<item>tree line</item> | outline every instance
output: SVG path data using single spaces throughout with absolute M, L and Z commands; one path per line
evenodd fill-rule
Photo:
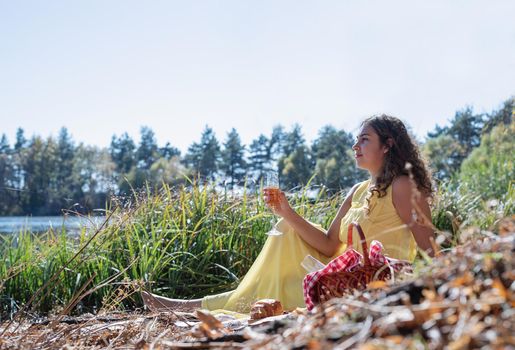
M 278 124 L 269 135 L 261 134 L 248 145 L 243 144 L 236 129 L 232 128 L 223 141 L 219 141 L 211 128 L 207 125 L 201 135 L 200 140 L 191 144 L 184 155 L 169 142 L 160 147 L 151 128 L 142 126 L 138 145 L 127 133 L 113 136 L 109 147 L 103 148 L 74 142 L 66 128 L 62 128 L 56 138 L 34 135 L 27 139 L 23 129 L 19 128 L 12 146 L 4 133 L 0 139 L 0 215 L 56 215 L 67 209 L 85 212 L 104 208 L 110 196 L 129 196 L 136 190 L 145 187 L 157 187 L 164 183 L 175 185 L 185 182 L 187 178 L 198 178 L 205 181 L 215 181 L 228 188 L 257 185 L 265 173 L 274 169 L 279 172 L 281 185 L 284 189 L 293 189 L 305 185 L 313 178 L 313 183 L 324 185 L 328 192 L 333 193 L 349 187 L 367 177 L 366 173 L 355 168 L 352 148 L 354 140 L 352 134 L 329 125 L 320 129 L 317 137 L 310 145 L 306 142 L 300 125 L 295 125 L 289 130 Z M 470 107 L 457 111 L 447 127 L 436 126 L 427 136 L 422 148 L 425 157 L 429 160 L 436 179 L 441 181 L 449 178 L 459 170 L 462 163 L 473 150 L 479 146 L 481 137 L 500 124 L 510 124 L 513 118 L 514 98 L 504 102 L 501 108 L 490 113 L 476 113 Z

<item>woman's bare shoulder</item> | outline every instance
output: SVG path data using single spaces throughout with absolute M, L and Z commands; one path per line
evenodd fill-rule
M 397 176 L 392 182 L 392 188 L 394 192 L 398 192 L 411 191 L 413 184 L 409 177 L 406 175 L 400 175 L 402 176 Z
M 419 201 L 426 202 L 430 199 L 426 196 L 420 194 L 414 181 L 412 181 L 407 175 L 403 175 L 395 178 L 392 182 L 392 195 L 394 202 L 401 200 L 404 200 L 408 198 L 412 198 L 412 196 L 416 196 L 413 198 L 418 198 Z

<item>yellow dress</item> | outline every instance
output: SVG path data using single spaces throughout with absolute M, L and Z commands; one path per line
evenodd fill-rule
M 300 264 L 307 254 L 311 255 L 322 262 L 327 263 L 346 249 L 347 235 L 347 227 L 353 221 L 357 221 L 362 227 L 366 236 L 368 245 L 375 238 L 383 244 L 385 254 L 391 257 L 412 261 L 416 253 L 416 244 L 412 234 L 405 226 L 394 208 L 392 199 L 391 186 L 387 189 L 386 197 L 378 198 L 376 193 L 370 200 L 370 214 L 366 214 L 366 197 L 368 193 L 369 180 L 360 184 L 353 195 L 351 207 L 342 220 L 339 239 L 344 243 L 334 257 L 326 257 L 310 246 L 283 220 L 278 221 L 277 228 L 284 234 L 277 236 L 269 236 L 254 263 L 236 289 L 225 293 L 207 296 L 202 299 L 202 308 L 210 310 L 222 309 L 245 313 L 250 311 L 250 306 L 254 301 L 265 298 L 279 299 L 286 310 L 291 310 L 297 307 L 305 307 L 302 285 L 303 279 L 307 272 Z M 356 249 L 361 251 L 358 235 L 354 232 L 353 241 Z M 312 224 L 320 228 L 320 225 Z

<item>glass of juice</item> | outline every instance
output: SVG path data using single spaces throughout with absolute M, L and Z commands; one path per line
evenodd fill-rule
M 271 171 L 266 173 L 264 178 L 263 189 L 263 194 L 267 196 L 269 200 L 269 204 L 274 208 L 278 203 L 281 190 L 280 191 L 278 173 L 275 171 Z M 281 231 L 277 230 L 276 225 L 276 220 L 275 218 L 271 220 L 272 225 L 272 229 L 265 234 L 272 236 L 281 235 L 282 233 Z

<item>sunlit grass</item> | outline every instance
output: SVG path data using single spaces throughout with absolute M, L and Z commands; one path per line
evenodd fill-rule
M 2 319 L 23 308 L 38 313 L 57 312 L 86 290 L 92 291 L 76 302 L 75 312 L 96 311 L 108 307 L 116 298 L 117 308 L 141 306 L 141 301 L 136 291 L 140 285 L 154 292 L 172 297 L 196 297 L 228 290 L 236 286 L 257 256 L 263 245 L 273 217 L 262 201 L 259 189 L 244 188 L 236 193 L 226 188 L 191 181 L 186 185 L 175 187 L 164 186 L 154 193 L 148 189 L 135 194 L 129 201 L 112 201 L 112 207 L 106 210 L 110 218 L 108 224 L 97 232 L 84 228 L 78 237 L 69 236 L 63 231 L 50 231 L 40 236 L 26 231 L 0 237 L 0 294 Z M 449 234 L 448 247 L 458 243 L 460 230 L 467 224 L 474 224 L 491 229 L 499 217 L 513 214 L 513 187 L 508 188 L 507 201 L 498 204 L 503 210 L 487 211 L 485 202 L 472 193 L 464 195 L 450 186 L 441 188 L 433 207 L 433 222 L 438 229 Z M 327 228 L 336 214 L 345 194 L 327 195 L 323 188 L 314 189 L 308 186 L 292 193 L 290 200 L 295 209 L 308 220 L 318 223 Z M 121 303 L 116 296 L 123 292 L 125 297 Z M 27 304 L 37 292 L 37 297 Z M 95 285 L 101 287 L 91 290 Z

